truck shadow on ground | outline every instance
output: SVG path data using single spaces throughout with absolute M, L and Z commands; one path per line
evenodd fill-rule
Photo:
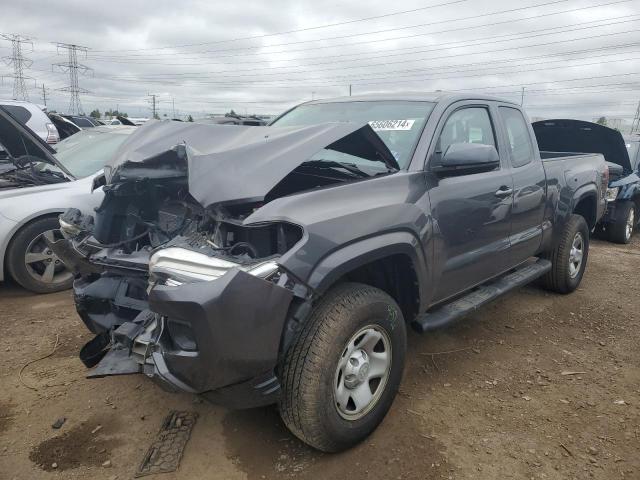
M 337 478 L 345 475 L 345 465 L 349 465 L 349 478 L 355 480 L 369 478 L 435 479 L 444 477 L 449 467 L 444 459 L 442 448 L 435 440 L 422 433 L 422 426 L 414 419 L 406 417 L 403 399 L 398 399 L 379 429 L 360 445 L 340 454 L 324 454 L 307 446 L 291 434 L 280 419 L 276 407 L 229 412 L 223 420 L 223 428 L 227 455 L 249 480 L 294 478 L 298 479 Z

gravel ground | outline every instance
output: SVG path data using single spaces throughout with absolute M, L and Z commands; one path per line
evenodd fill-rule
M 423 336 L 412 334 L 402 389 L 385 421 L 368 440 L 344 454 L 326 455 L 309 450 L 286 431 L 274 408 L 232 412 L 203 402 L 194 396 L 164 392 L 141 375 L 88 380 L 76 352 L 90 337 L 75 313 L 69 292 L 34 296 L 8 283 L 0 288 L 0 479 L 131 479 L 166 414 L 173 409 L 196 411 L 200 415 L 177 473 L 147 477 L 163 479 L 311 479 L 347 477 L 351 479 L 588 479 L 640 478 L 640 286 L 636 278 L 640 267 L 640 235 L 628 247 L 593 241 L 587 273 L 579 291 L 569 296 L 557 296 L 530 286 L 496 302 L 449 329 Z M 52 356 L 20 369 L 27 363 L 53 351 Z M 67 419 L 59 430 L 51 427 L 61 416 Z

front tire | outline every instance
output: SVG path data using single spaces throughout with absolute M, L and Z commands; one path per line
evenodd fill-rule
M 381 422 L 393 402 L 401 381 L 406 351 L 406 325 L 399 307 L 391 297 L 380 289 L 358 283 L 343 283 L 329 290 L 314 308 L 309 318 L 287 352 L 281 369 L 282 393 L 279 408 L 282 419 L 293 434 L 316 449 L 327 452 L 336 452 L 349 448 L 366 438 Z
M 616 213 L 617 221 L 608 226 L 609 239 L 614 243 L 627 244 L 631 241 L 637 217 L 635 204 L 631 201 L 627 201 L 619 204 Z
M 542 256 L 552 262 L 552 268 L 541 280 L 542 286 L 548 290 L 563 294 L 570 293 L 577 289 L 582 279 L 587 263 L 589 248 L 589 228 L 584 218 L 580 215 L 572 214 L 564 226 L 558 242 L 551 251 Z
M 73 280 L 73 275 L 64 264 L 48 247 L 44 240 L 44 233 L 50 230 L 55 230 L 59 228 L 58 218 L 46 217 L 32 221 L 20 229 L 13 237 L 7 250 L 7 265 L 9 273 L 16 282 L 26 289 L 36 293 L 50 293 L 65 290 L 71 287 Z

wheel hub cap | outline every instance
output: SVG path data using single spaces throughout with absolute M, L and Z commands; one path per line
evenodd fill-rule
M 368 357 L 365 351 L 359 349 L 350 356 L 348 361 L 344 370 L 345 379 L 344 382 L 346 387 L 350 389 L 354 389 L 363 383 L 368 377 L 370 367 L 369 364 Z
M 338 362 L 334 379 L 334 396 L 336 409 L 341 416 L 348 420 L 356 420 L 367 414 L 377 403 L 385 389 L 390 372 L 392 360 L 391 340 L 385 330 L 377 326 L 371 325 L 361 329 L 353 335 L 343 350 Z

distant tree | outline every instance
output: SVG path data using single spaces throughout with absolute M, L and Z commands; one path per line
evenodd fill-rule
M 110 110 L 105 111 L 104 116 L 107 117 L 115 117 L 119 116 L 128 117 L 128 114 L 124 112 L 121 112 L 116 109 L 112 110 L 113 109 L 108 109 Z
M 607 126 L 608 123 L 606 118 L 607 117 L 603 116 L 599 118 L 596 123 L 600 125 Z
M 97 119 L 101 118 L 101 115 L 99 110 L 98 109 L 94 109 L 90 114 L 91 117 Z
M 194 121 L 192 116 L 190 115 L 189 114 L 187 120 L 188 122 L 192 122 Z

